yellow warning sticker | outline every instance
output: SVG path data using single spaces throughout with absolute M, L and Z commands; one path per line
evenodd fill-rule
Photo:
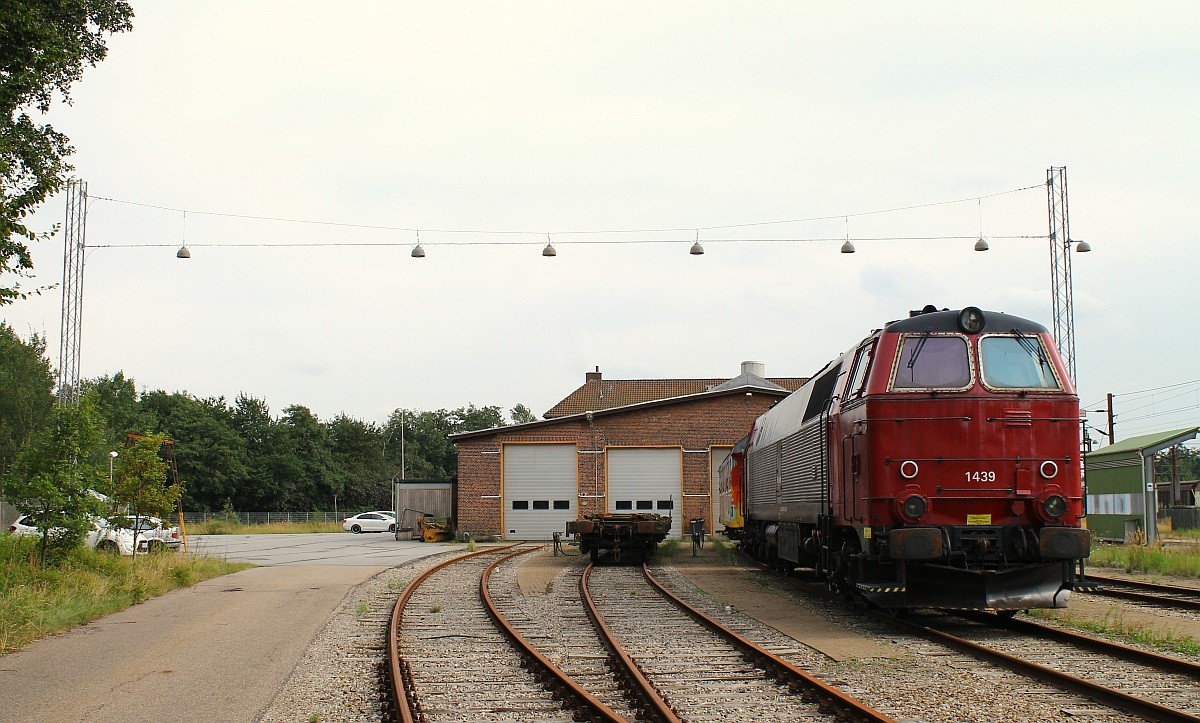
M 872 536 L 872 527 L 863 527 L 863 537 L 866 539 L 870 539 Z
M 967 525 L 990 525 L 992 522 L 992 518 L 991 514 L 967 514 Z

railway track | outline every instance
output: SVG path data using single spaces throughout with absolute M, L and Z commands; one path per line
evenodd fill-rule
M 820 681 L 778 655 L 755 644 L 682 601 L 655 580 L 644 564 L 642 568 L 588 566 L 581 581 L 581 592 L 589 611 L 629 675 L 650 692 L 655 715 L 659 720 L 724 721 L 776 719 L 826 721 L 831 713 L 843 720 L 866 721 L 889 721 L 893 720 Z
M 392 699 L 384 719 L 391 721 L 489 720 L 706 721 L 762 720 L 764 716 L 792 720 L 829 721 L 829 713 L 847 721 L 889 721 L 893 720 L 819 681 L 776 655 L 725 629 L 723 638 L 693 621 L 697 618 L 722 628 L 698 611 L 683 612 L 684 604 L 644 572 L 626 568 L 605 568 L 599 594 L 587 585 L 594 567 L 565 573 L 576 593 L 556 629 L 524 610 L 509 579 L 492 585 L 493 575 L 504 577 L 503 564 L 538 547 L 509 547 L 460 556 L 432 568 L 413 581 L 397 601 L 391 618 L 386 679 Z M 595 627 L 582 616 L 585 604 L 590 607 Z M 601 637 L 606 630 L 620 637 L 620 644 Z
M 1200 664 L 1020 620 L 1007 620 L 995 615 L 979 613 L 956 617 L 938 616 L 930 622 L 919 622 L 920 618 L 900 619 L 878 613 L 879 618 L 990 663 L 1005 667 L 1042 682 L 1060 686 L 1110 707 L 1153 722 L 1200 722 Z
M 1200 611 L 1200 588 L 1165 585 L 1125 579 L 1099 576 L 1089 573 L 1088 578 L 1089 582 L 1098 583 L 1103 587 L 1089 593 L 1103 596 L 1116 598 L 1163 607 Z
M 506 559 L 542 548 L 538 545 L 485 550 L 454 558 L 427 570 L 407 587 L 393 609 L 388 638 L 387 689 L 390 697 L 384 719 L 391 721 L 521 721 L 622 720 L 574 683 L 560 674 L 531 648 L 522 646 L 523 639 L 488 605 L 487 579 L 491 570 Z

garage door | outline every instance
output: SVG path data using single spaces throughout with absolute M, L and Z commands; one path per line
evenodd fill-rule
M 670 537 L 680 537 L 683 531 L 682 512 L 682 448 L 610 448 L 606 451 L 608 511 L 613 512 L 652 512 L 665 515 L 669 513 L 672 519 Z
M 577 473 L 576 444 L 511 444 L 503 446 L 503 478 L 502 513 L 504 538 L 510 540 L 550 540 L 554 532 L 564 532 L 566 522 L 576 518 Z

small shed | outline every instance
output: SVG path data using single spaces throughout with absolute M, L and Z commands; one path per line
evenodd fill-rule
M 1156 539 L 1158 505 L 1154 475 L 1154 454 L 1194 438 L 1200 427 L 1187 428 L 1132 437 L 1087 454 L 1084 458 L 1087 487 L 1087 523 L 1094 536 L 1100 539 L 1128 542 L 1139 529 L 1144 533 L 1146 543 Z
M 393 504 L 402 526 L 412 528 L 414 525 L 404 511 L 409 510 L 435 518 L 450 518 L 454 515 L 456 486 L 453 480 L 437 479 L 393 479 Z

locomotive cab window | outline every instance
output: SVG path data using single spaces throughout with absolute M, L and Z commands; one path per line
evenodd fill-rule
M 864 395 L 867 375 L 874 349 L 874 343 L 862 347 L 857 351 L 850 382 L 847 388 L 847 399 L 853 399 Z
M 995 389 L 1061 389 L 1060 383 L 1041 339 L 1035 336 L 1022 334 L 1011 336 L 987 336 L 980 339 L 980 348 L 982 381 L 987 387 Z
M 958 335 L 938 335 L 926 334 L 905 335 L 896 362 L 892 385 L 893 390 L 905 391 L 928 390 L 961 390 L 969 388 L 972 382 L 972 366 L 966 338 Z

